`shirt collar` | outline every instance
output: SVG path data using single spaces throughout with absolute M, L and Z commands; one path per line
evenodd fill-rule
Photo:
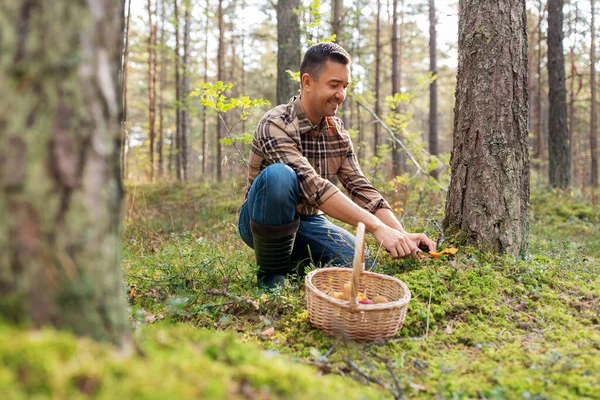
M 291 98 L 290 103 L 292 103 L 297 115 L 299 127 L 299 132 L 302 134 L 308 133 L 312 136 L 319 136 L 325 133 L 329 130 L 328 118 L 322 118 L 320 125 L 315 125 L 311 123 L 306 114 L 303 106 L 301 100 L 301 96 L 299 95 Z

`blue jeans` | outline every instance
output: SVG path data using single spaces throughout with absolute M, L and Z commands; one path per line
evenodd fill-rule
M 278 226 L 290 223 L 294 220 L 296 213 L 296 206 L 300 197 L 300 192 L 298 180 L 295 171 L 285 164 L 277 163 L 269 166 L 261 172 L 251 186 L 247 200 L 240 210 L 238 227 L 241 238 L 249 247 L 253 248 L 253 237 L 250 228 L 250 219 L 261 224 Z M 341 266 L 351 266 L 354 255 L 355 237 L 344 229 L 330 222 L 322 215 L 299 215 L 300 223 L 291 256 L 292 263 L 298 263 L 304 265 L 312 261 L 314 265 L 325 264 Z

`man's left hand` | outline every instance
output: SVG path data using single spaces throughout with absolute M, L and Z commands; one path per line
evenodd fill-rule
M 424 246 L 428 248 L 430 252 L 432 252 L 436 250 L 436 243 L 429 238 L 426 234 L 422 233 L 406 233 L 410 240 L 414 242 L 417 247 L 420 245 L 425 245 L 420 247 L 424 247 Z

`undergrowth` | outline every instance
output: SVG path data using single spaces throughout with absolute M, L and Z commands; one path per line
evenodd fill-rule
M 158 186 L 129 186 L 123 237 L 123 266 L 133 328 L 142 353 L 127 361 L 117 361 L 105 347 L 60 333 L 20 334 L 6 327 L 0 330 L 4 345 L 0 358 L 0 385 L 18 381 L 15 397 L 24 393 L 52 394 L 56 399 L 90 395 L 107 398 L 115 392 L 146 398 L 162 398 L 158 392 L 173 393 L 175 397 L 238 398 L 484 398 L 491 399 L 600 398 L 600 213 L 584 195 L 533 187 L 531 202 L 531 241 L 529 255 L 523 260 L 499 256 L 464 246 L 455 257 L 424 260 L 392 260 L 371 241 L 368 246 L 379 262 L 375 271 L 397 276 L 409 286 L 412 296 L 405 324 L 395 339 L 382 343 L 359 343 L 328 336 L 310 326 L 304 300 L 302 279 L 291 279 L 281 290 L 266 295 L 256 289 L 254 256 L 237 235 L 237 213 L 245 190 L 232 181 L 221 185 Z M 424 231 L 437 240 L 441 235 L 438 227 L 443 215 L 443 196 L 434 190 L 405 182 L 402 190 L 389 186 L 389 195 L 407 230 Z M 37 359 L 30 354 L 40 339 L 39 350 L 51 354 Z M 48 369 L 59 362 L 68 366 L 60 372 Z M 137 389 L 136 378 L 148 383 L 148 388 Z M 5 344 L 8 338 L 17 336 L 17 346 Z M 212 378 L 223 369 L 223 379 Z

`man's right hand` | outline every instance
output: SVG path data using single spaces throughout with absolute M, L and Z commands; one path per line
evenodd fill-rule
M 408 233 L 403 233 L 382 223 L 373 230 L 371 232 L 374 236 L 379 244 L 383 246 L 390 254 L 392 258 L 401 258 L 410 256 L 415 257 L 417 253 L 420 251 L 414 240 L 411 240 Z

